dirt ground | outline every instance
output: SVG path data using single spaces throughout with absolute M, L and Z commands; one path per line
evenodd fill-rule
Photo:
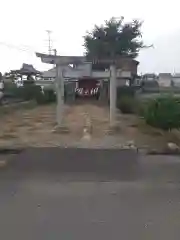
M 74 145 L 78 146 L 83 144 L 83 130 L 86 123 L 86 119 L 88 119 L 92 127 L 92 132 L 91 137 L 88 141 L 88 146 L 92 145 L 96 145 L 108 147 L 119 146 L 129 141 L 133 141 L 138 147 L 147 148 L 145 147 L 157 148 L 157 142 L 159 147 L 161 147 L 165 145 L 167 141 L 175 140 L 177 143 L 179 140 L 179 134 L 170 134 L 148 127 L 144 124 L 143 120 L 134 115 L 124 115 L 117 113 L 118 124 L 120 127 L 120 131 L 112 135 L 108 134 L 109 124 L 109 110 L 107 106 L 98 106 L 94 104 L 87 103 L 83 104 L 79 104 L 71 106 L 65 106 L 65 124 L 69 129 L 69 133 L 65 134 L 56 133 L 53 131 L 56 125 L 56 105 L 37 106 L 31 109 L 19 109 L 10 113 L 1 114 L 0 119 L 1 128 L 0 129 L 0 146 L 49 146 Z

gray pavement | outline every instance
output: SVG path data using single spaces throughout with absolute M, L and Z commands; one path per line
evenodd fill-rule
M 160 240 L 179 239 L 180 233 L 180 157 L 150 156 L 152 157 L 138 156 L 134 151 L 79 149 L 60 149 L 56 148 L 52 149 L 46 149 L 30 149 L 16 156 L 9 160 L 7 170 L 0 170 L 0 239 L 6 240 L 15 239 L 37 240 L 76 239 L 104 239 L 121 239 L 125 240 L 134 239 L 156 239 Z

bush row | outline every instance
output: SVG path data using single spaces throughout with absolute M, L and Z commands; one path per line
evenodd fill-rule
M 145 119 L 146 123 L 154 127 L 163 129 L 164 130 L 169 131 L 175 128 L 178 129 L 180 128 L 180 98 L 172 96 L 165 96 L 157 97 L 156 99 L 152 99 L 144 101 L 143 100 L 139 101 L 135 98 L 135 93 L 132 89 L 126 90 L 122 89 L 117 91 L 117 108 L 123 113 L 129 114 L 131 113 L 135 113 L 140 115 Z
M 144 116 L 146 123 L 154 127 L 160 128 L 164 130 L 171 130 L 175 128 L 178 129 L 180 128 L 180 100 L 179 98 L 168 96 L 170 97 L 160 97 L 156 99 L 152 100 L 150 100 L 146 107 L 144 112 Z
M 54 91 L 50 89 L 44 89 L 44 91 L 42 91 L 41 87 L 36 85 L 32 83 L 27 83 L 23 85 L 25 86 L 19 87 L 17 87 L 16 84 L 11 84 L 5 88 L 5 95 L 8 97 L 21 99 L 25 101 L 34 100 L 39 104 L 42 104 L 54 102 L 56 101 L 56 95 Z
M 127 114 L 136 112 L 135 111 L 135 106 L 134 101 L 136 92 L 136 88 L 135 87 L 123 86 L 117 88 L 117 103 L 116 103 L 118 110 L 119 108 L 122 113 L 127 113 Z

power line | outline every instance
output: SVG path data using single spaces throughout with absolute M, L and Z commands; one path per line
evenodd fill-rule
M 0 41 L 0 45 L 4 46 L 10 49 L 14 49 L 19 51 L 26 52 L 33 54 L 37 51 L 36 50 L 35 48 L 31 46 L 25 45 L 22 44 L 18 46 L 4 41 Z M 54 49 L 52 47 L 52 42 L 51 35 L 52 31 L 48 30 L 46 31 L 48 35 L 48 52 L 51 56 L 51 54 L 55 54 Z
M 17 51 L 25 52 L 31 54 L 33 54 L 34 56 L 35 52 L 37 52 L 37 48 L 36 50 L 35 47 L 21 44 L 20 45 L 16 45 L 6 42 L 0 41 L 0 45 L 1 45 L 8 48 L 9 49 L 13 49 Z M 48 53 L 51 54 L 55 54 L 55 49 L 52 49 L 52 44 L 51 44 L 52 42 L 50 38 L 50 43 L 48 49 Z
M 0 45 L 2 45 L 6 47 L 11 49 L 15 49 L 21 51 L 34 53 L 35 51 L 35 49 L 34 48 L 30 46 L 26 46 L 24 45 L 18 46 L 5 42 L 0 42 Z

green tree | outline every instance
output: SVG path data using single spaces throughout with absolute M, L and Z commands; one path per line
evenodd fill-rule
M 86 56 L 90 59 L 94 58 L 99 59 L 107 58 L 114 59 L 120 56 L 134 58 L 138 56 L 139 50 L 146 47 L 142 40 L 142 35 L 141 31 L 142 21 L 137 20 L 133 20 L 130 22 L 124 22 L 124 17 L 121 17 L 119 21 L 114 17 L 107 21 L 106 20 L 104 25 L 99 26 L 95 25 L 93 30 L 90 33 L 89 31 L 85 37 L 84 35 L 84 45 L 86 52 Z
M 0 81 L 2 81 L 3 77 L 2 73 L 0 71 Z

